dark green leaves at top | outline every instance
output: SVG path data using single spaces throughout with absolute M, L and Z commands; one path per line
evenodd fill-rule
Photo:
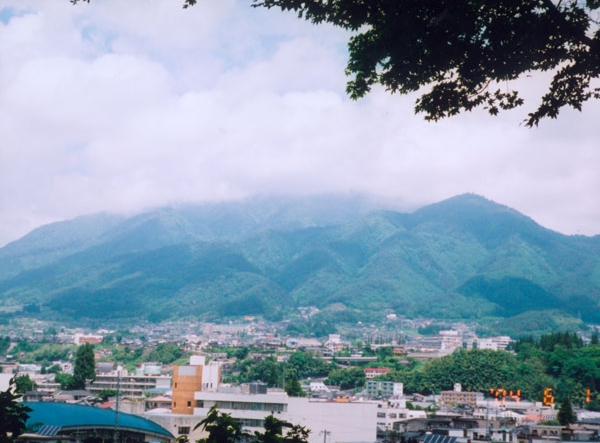
M 528 126 L 537 125 L 543 117 L 555 118 L 564 105 L 580 110 L 586 100 L 600 97 L 600 92 L 590 88 L 590 81 L 600 75 L 600 40 L 587 35 L 592 19 L 591 12 L 600 6 L 599 0 L 589 0 L 584 4 L 575 0 L 557 3 L 549 0 L 490 0 L 486 1 L 472 0 L 329 0 L 253 0 L 253 6 L 295 11 L 300 17 L 315 23 L 330 23 L 354 32 L 349 41 L 349 59 L 345 73 L 351 77 L 347 85 L 347 93 L 354 99 L 365 96 L 375 84 L 380 84 L 389 91 L 403 94 L 428 88 L 417 101 L 416 112 L 424 113 L 427 120 L 437 120 L 482 106 L 492 115 L 523 105 L 523 100 L 509 82 L 531 72 L 553 70 L 560 67 L 538 109 L 530 114 L 526 122 Z
M 18 401 L 22 394 L 16 393 L 16 381 L 13 377 L 10 382 L 7 391 L 0 391 L 0 443 L 11 443 L 15 437 L 20 435 L 25 430 L 26 422 L 29 417 L 30 408 Z
M 525 122 L 527 126 L 538 125 L 542 118 L 556 118 L 565 105 L 581 111 L 583 103 L 592 98 L 600 99 L 600 89 L 590 88 L 591 80 L 600 77 L 600 35 L 587 35 L 594 20 L 593 14 L 600 6 L 600 0 L 570 0 L 559 2 L 547 0 L 314 0 L 252 0 L 252 6 L 294 11 L 299 17 L 316 24 L 328 23 L 354 32 L 349 41 L 349 59 L 346 70 L 348 76 L 347 93 L 355 100 L 365 95 L 378 83 L 391 92 L 406 93 L 427 89 L 417 101 L 415 111 L 424 114 L 426 119 L 434 121 L 482 106 L 492 115 L 523 105 L 523 100 L 509 82 L 535 71 L 557 70 L 537 110 L 529 114 Z M 194 6 L 198 0 L 183 0 L 183 8 Z M 75 4 L 89 0 L 70 0 Z

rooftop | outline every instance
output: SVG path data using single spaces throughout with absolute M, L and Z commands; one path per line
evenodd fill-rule
M 29 413 L 28 426 L 41 424 L 49 426 L 60 426 L 61 428 L 100 427 L 114 427 L 116 414 L 115 410 L 108 410 L 90 406 L 64 403 L 26 402 L 25 404 L 33 410 Z M 174 438 L 172 434 L 157 424 L 141 417 L 130 414 L 120 412 L 118 415 L 118 428 L 136 431 L 163 437 Z

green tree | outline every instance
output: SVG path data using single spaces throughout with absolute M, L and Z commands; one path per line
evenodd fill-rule
M 117 394 L 117 390 L 111 389 L 103 389 L 98 393 L 98 397 L 103 401 L 107 401 L 109 398 L 110 397 L 115 397 Z
M 556 118 L 562 107 L 567 106 L 580 110 L 584 102 L 592 98 L 600 98 L 600 89 L 591 86 L 592 80 L 600 77 L 600 33 L 597 29 L 595 16 L 600 6 L 599 0 L 523 0 L 517 1 L 503 0 L 484 2 L 476 0 L 433 1 L 411 0 L 402 2 L 392 1 L 334 0 L 324 2 L 320 0 L 252 0 L 252 6 L 294 11 L 300 17 L 317 24 L 329 23 L 352 32 L 348 45 L 349 55 L 346 72 L 351 78 L 347 84 L 347 93 L 355 99 L 365 96 L 375 84 L 380 84 L 392 93 L 406 94 L 419 91 L 423 93 L 416 103 L 415 112 L 425 113 L 425 119 L 434 121 L 482 106 L 493 116 L 501 110 L 514 108 L 524 103 L 517 90 L 511 88 L 510 82 L 534 72 L 553 71 L 553 77 L 538 107 L 525 121 L 528 126 L 537 125 L 543 117 Z M 184 0 L 184 8 L 196 4 L 198 0 Z
M 264 432 L 255 431 L 256 443 L 283 443 L 283 428 L 286 427 L 292 428 L 291 424 L 285 421 L 281 420 L 271 415 L 264 418 Z
M 569 397 L 564 397 L 560 405 L 559 410 L 557 416 L 558 421 L 562 426 L 566 426 L 570 424 L 576 423 L 577 418 L 573 410 L 571 402 Z
M 96 379 L 95 365 L 94 348 L 92 344 L 87 343 L 80 346 L 77 350 L 73 373 L 73 378 L 71 386 L 68 387 L 71 389 L 85 389 L 88 381 L 92 381 Z
M 343 390 L 355 389 L 364 387 L 366 378 L 363 368 L 358 367 L 346 369 L 335 369 L 331 371 L 328 377 L 325 381 L 326 384 L 339 386 Z
M 34 390 L 36 385 L 31 379 L 28 374 L 24 374 L 15 378 L 15 389 L 18 394 L 24 394 L 25 392 Z
M 10 342 L 10 337 L 4 336 L 5 337 L 0 337 L 0 352 L 1 354 L 5 354 L 8 350 L 10 346 L 11 340 Z
M 16 392 L 16 379 L 11 379 L 7 390 L 0 392 L 0 443 L 7 443 L 11 442 L 25 430 L 26 422 L 29 417 L 30 408 L 17 400 L 22 396 Z
M 248 435 L 243 432 L 240 424 L 232 418 L 230 414 L 220 413 L 215 405 L 209 409 L 208 415 L 193 428 L 195 429 L 201 428 L 208 433 L 207 437 L 196 441 L 199 443 L 235 443 Z
M 318 377 L 323 377 L 327 375 L 332 368 L 330 363 L 326 361 L 322 358 L 317 356 L 313 353 L 308 351 L 295 351 L 289 358 L 287 363 L 295 368 L 299 378 Z
M 494 387 L 508 387 L 514 385 L 515 377 L 516 358 L 507 352 L 477 349 L 469 350 L 457 349 L 453 354 L 428 362 L 424 368 L 424 382 L 430 392 L 435 391 L 452 389 L 455 383 L 460 383 L 465 390 L 485 392 Z
M 69 374 L 65 373 L 59 372 L 55 374 L 55 382 L 59 383 L 60 387 L 60 389 L 64 390 L 71 389 L 71 388 L 73 384 L 73 376 Z
M 161 343 L 157 345 L 156 350 L 151 351 L 148 356 L 148 360 L 158 362 L 165 364 L 172 363 L 183 356 L 183 352 L 179 346 L 175 343 Z
M 284 370 L 284 381 L 285 379 L 284 388 L 285 392 L 290 396 L 297 397 L 303 397 L 306 395 L 303 390 L 299 381 L 297 372 L 294 368 L 290 367 Z
M 250 366 L 247 378 L 250 381 L 261 381 L 265 383 L 270 387 L 281 386 L 281 380 L 282 370 L 281 366 L 277 363 L 274 357 L 268 357 L 255 364 Z
M 284 443 L 307 443 L 311 431 L 305 427 L 297 424 L 296 425 L 292 425 L 290 429 L 287 433 L 284 438 Z

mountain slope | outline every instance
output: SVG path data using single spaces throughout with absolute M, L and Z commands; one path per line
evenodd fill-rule
M 159 209 L 132 217 L 90 216 L 43 227 L 0 250 L 0 297 L 7 313 L 31 305 L 40 307 L 40 316 L 85 321 L 89 319 L 160 319 L 187 317 L 214 318 L 247 315 L 261 315 L 278 319 L 305 305 L 332 310 L 351 319 L 379 319 L 388 311 L 411 317 L 418 316 L 447 318 L 512 317 L 534 310 L 551 310 L 591 321 L 600 321 L 596 313 L 600 295 L 600 237 L 565 236 L 544 228 L 519 212 L 469 193 L 406 214 L 390 210 L 366 211 L 374 206 L 360 198 L 283 201 L 271 200 Z

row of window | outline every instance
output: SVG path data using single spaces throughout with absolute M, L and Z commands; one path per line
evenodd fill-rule
M 217 409 L 244 410 L 266 411 L 273 412 L 285 412 L 287 409 L 287 405 L 283 404 L 272 403 L 250 402 L 221 401 L 220 401 L 215 401 Z
M 400 418 L 405 418 L 405 414 L 390 413 L 389 412 L 388 417 L 393 419 Z M 384 412 L 378 412 L 377 415 L 378 418 L 384 418 L 386 415 L 386 413 Z

